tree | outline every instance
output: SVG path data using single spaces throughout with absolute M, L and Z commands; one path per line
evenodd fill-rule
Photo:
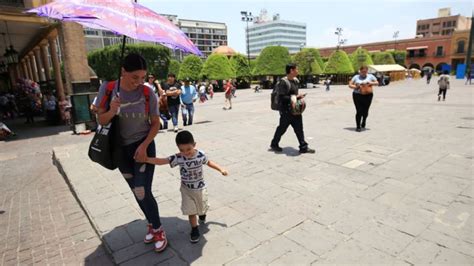
M 175 74 L 177 76 L 179 75 L 180 65 L 179 61 L 173 59 L 172 61 L 171 59 L 168 70 L 168 74 L 171 73 Z
M 92 51 L 88 55 L 88 62 L 99 78 L 107 80 L 114 80 L 118 78 L 119 70 L 121 66 L 120 58 L 121 50 L 121 45 L 114 45 L 112 46 L 108 46 L 102 49 Z M 125 55 L 131 53 L 137 53 L 143 56 L 147 63 L 147 72 L 155 74 L 159 78 L 164 78 L 166 77 L 170 60 L 170 53 L 169 49 L 159 45 L 147 44 L 126 44 L 126 51 Z
M 201 71 L 201 77 L 213 80 L 223 80 L 232 78 L 236 78 L 235 71 L 231 65 L 230 61 L 228 60 L 227 56 L 220 54 L 211 54 L 205 62 L 203 67 Z
M 190 78 L 192 80 L 199 80 L 200 78 L 201 72 L 203 65 L 202 60 L 197 56 L 193 55 L 189 55 L 185 57 L 184 56 L 183 62 L 182 62 L 179 70 L 178 79 L 182 80 L 186 78 Z
M 366 65 L 364 66 L 372 65 L 374 64 L 371 57 L 366 49 L 364 49 L 361 47 L 358 48 L 358 49 L 351 54 L 351 59 L 353 68 L 356 72 L 361 66 Z
M 323 69 L 324 64 L 323 59 L 320 54 L 319 50 L 314 48 L 306 48 L 302 50 L 306 50 L 313 55 L 313 56 L 319 65 L 321 70 Z
M 397 65 L 398 64 L 404 66 L 405 64 L 406 57 L 407 53 L 406 51 L 399 50 L 395 50 L 390 52 L 392 55 Z
M 395 64 L 395 61 L 391 53 L 389 52 L 376 52 L 378 53 L 374 53 L 372 57 L 374 64 L 378 65 L 391 64 Z
M 317 75 L 322 73 L 321 67 L 316 59 L 314 52 L 315 51 L 311 51 L 308 49 L 304 49 L 294 55 L 294 63 L 296 63 L 298 67 L 300 75 L 304 76 Z
M 235 71 L 238 86 L 242 88 L 243 87 L 249 87 L 252 78 L 251 71 L 248 60 L 244 55 L 240 54 L 236 54 L 230 58 L 230 62 L 232 66 Z
M 286 65 L 290 63 L 290 57 L 289 52 L 287 48 L 282 46 L 269 46 L 264 48 L 258 57 L 254 71 L 253 75 L 264 76 L 270 75 L 275 76 L 281 76 L 286 75 L 285 69 Z
M 324 70 L 325 74 L 352 74 L 355 72 L 353 68 L 349 58 L 345 52 L 341 50 L 335 50 L 331 55 Z
M 251 71 L 248 60 L 244 55 L 240 54 L 235 54 L 235 55 L 231 57 L 230 62 L 235 71 L 236 77 L 239 79 L 244 79 L 250 81 L 251 77 Z

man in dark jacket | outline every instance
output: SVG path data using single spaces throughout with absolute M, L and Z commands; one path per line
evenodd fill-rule
M 298 94 L 298 81 L 296 78 L 298 71 L 296 64 L 288 64 L 286 67 L 287 76 L 281 80 L 277 85 L 277 90 L 279 97 L 279 108 L 280 118 L 279 125 L 276 130 L 270 146 L 272 151 L 278 152 L 282 152 L 282 148 L 278 145 L 282 136 L 291 124 L 299 141 L 299 153 L 315 153 L 315 150 L 309 148 L 304 138 L 302 114 L 296 115 L 292 114 L 290 108 L 291 100 L 291 96 L 294 95 L 299 99 L 305 98 L 305 94 Z

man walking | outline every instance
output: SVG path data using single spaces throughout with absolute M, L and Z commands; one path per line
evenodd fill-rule
M 161 86 L 165 93 L 167 97 L 168 109 L 171 115 L 172 121 L 174 128 L 174 132 L 178 132 L 178 118 L 180 103 L 181 86 L 176 80 L 175 74 L 171 73 L 169 75 L 168 73 L 167 81 L 162 84 Z
M 279 125 L 276 130 L 270 146 L 272 151 L 278 152 L 282 152 L 282 149 L 279 145 L 281 138 L 291 124 L 299 141 L 299 153 L 315 153 L 315 150 L 309 148 L 304 138 L 303 123 L 302 115 L 300 114 L 296 115 L 291 113 L 291 96 L 296 96 L 297 99 L 301 99 L 306 96 L 303 94 L 298 94 L 298 81 L 296 78 L 298 71 L 296 64 L 288 64 L 286 67 L 286 72 L 287 76 L 280 80 L 277 84 L 278 103 L 280 116 Z
M 183 124 L 184 126 L 191 125 L 192 125 L 193 121 L 194 109 L 194 103 L 198 98 L 198 94 L 196 89 L 195 86 L 191 85 L 190 83 L 190 79 L 185 77 L 184 84 L 181 89 L 181 104 L 182 108 Z

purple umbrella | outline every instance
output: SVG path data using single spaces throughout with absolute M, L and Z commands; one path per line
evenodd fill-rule
M 178 49 L 187 53 L 191 53 L 202 56 L 202 54 L 189 38 L 178 28 L 166 18 L 143 6 L 132 1 L 120 0 L 57 0 L 57 1 L 32 9 L 26 12 L 35 13 L 40 16 L 66 21 L 76 22 L 88 27 L 97 29 L 108 30 L 136 39 L 147 41 L 156 42 L 172 49 Z

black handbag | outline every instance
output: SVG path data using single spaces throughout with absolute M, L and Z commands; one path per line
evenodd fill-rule
M 88 154 L 89 158 L 93 161 L 108 169 L 113 170 L 117 168 L 121 157 L 121 150 L 119 126 L 119 117 L 115 115 L 109 124 L 103 126 L 99 126 L 90 144 Z M 101 101 L 100 105 L 101 107 L 105 106 L 105 103 L 108 102 L 110 107 L 111 96 L 113 89 L 115 85 L 115 82 L 110 82 L 107 86 L 107 90 L 103 100 Z

